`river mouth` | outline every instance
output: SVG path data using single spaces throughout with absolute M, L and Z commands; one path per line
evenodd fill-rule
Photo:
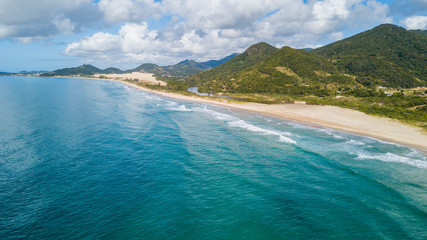
M 216 97 L 220 98 L 231 99 L 238 100 L 238 99 L 233 97 L 221 95 L 217 95 L 212 93 L 202 93 L 197 90 L 200 88 L 196 87 L 191 87 L 186 90 L 189 92 L 194 93 L 200 96 L 211 97 Z

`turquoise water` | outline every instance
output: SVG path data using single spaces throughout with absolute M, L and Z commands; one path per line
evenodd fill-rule
M 77 79 L 0 77 L 0 239 L 427 239 L 427 157 L 412 149 L 373 139 L 208 105 L 174 100 L 136 90 L 117 82 Z

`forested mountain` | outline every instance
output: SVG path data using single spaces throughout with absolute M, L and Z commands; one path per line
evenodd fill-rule
M 149 63 L 145 63 L 133 69 L 123 71 L 117 68 L 111 67 L 103 70 L 93 66 L 89 64 L 85 64 L 79 67 L 67 68 L 59 69 L 54 71 L 41 74 L 41 76 L 66 76 L 77 75 L 86 76 L 96 74 L 128 73 L 135 72 L 144 72 L 156 74 L 162 76 L 183 77 L 187 77 L 200 72 L 210 69 L 230 60 L 237 55 L 236 53 L 219 60 L 212 60 L 205 62 L 198 62 L 191 60 L 186 60 L 181 62 L 174 65 L 166 66 L 161 66 L 154 64 Z
M 109 74 L 118 73 L 122 73 L 123 71 L 117 68 L 111 67 L 103 70 L 101 70 L 102 75 L 103 74 Z
M 332 60 L 339 70 L 357 76 L 357 81 L 365 86 L 376 85 L 382 85 L 392 87 L 409 87 L 422 86 L 427 84 L 427 36 L 390 24 L 383 24 L 372 29 L 348 38 L 314 50 L 312 52 L 321 55 Z
M 188 79 L 188 81 L 199 84 L 213 81 L 217 82 L 230 81 L 238 76 L 238 73 L 243 70 L 253 66 L 262 61 L 278 50 L 278 49 L 264 42 L 260 42 L 251 46 L 243 53 L 238 55 L 227 62 L 217 67 L 212 69 L 193 76 Z
M 323 57 L 303 50 L 294 49 L 289 47 L 284 47 L 278 51 L 268 47 L 270 52 L 266 53 L 265 50 L 261 55 L 265 56 L 263 60 L 257 63 L 249 65 L 242 64 L 238 62 L 231 61 L 219 67 L 195 76 L 194 81 L 198 83 L 202 91 L 215 92 L 225 91 L 228 92 L 251 93 L 272 93 L 295 94 L 310 93 L 318 95 L 325 95 L 329 91 L 335 91 L 340 87 L 349 87 L 355 84 L 354 79 L 339 72 L 335 65 Z M 223 74 L 227 72 L 222 69 L 230 65 L 229 69 L 235 69 L 228 75 Z M 257 44 L 247 49 L 250 54 L 258 46 Z M 237 66 L 245 66 L 240 69 L 236 69 Z M 205 82 L 206 79 L 215 79 L 210 81 Z M 234 58 L 238 60 L 240 56 Z M 266 46 L 262 43 L 260 44 Z
M 78 67 L 68 68 L 59 69 L 54 71 L 41 74 L 41 76 L 64 76 L 77 75 L 84 76 L 98 74 L 123 73 L 120 69 L 114 68 L 108 68 L 104 70 L 102 70 L 89 64 L 85 64 Z
M 149 63 L 145 63 L 133 69 L 128 70 L 124 71 L 128 73 L 135 72 L 146 72 L 161 75 L 166 74 L 162 67 L 161 67 L 156 64 Z

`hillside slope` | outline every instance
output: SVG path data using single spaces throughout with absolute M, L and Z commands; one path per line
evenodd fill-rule
M 212 92 L 227 92 L 250 93 L 267 93 L 298 94 L 304 94 L 327 95 L 328 90 L 334 92 L 338 89 L 353 86 L 355 83 L 353 78 L 341 74 L 333 64 L 325 58 L 307 51 L 295 49 L 288 47 L 285 47 L 275 52 L 252 66 L 233 72 L 233 78 L 223 78 L 210 81 L 201 85 L 202 89 Z
M 366 86 L 375 85 L 382 85 L 392 87 L 408 87 L 423 86 L 427 85 L 427 36 L 390 24 L 383 24 L 369 30 L 348 38 L 314 50 L 312 52 L 321 55 L 332 60 L 340 70 L 357 76 L 357 81 Z
M 115 68 L 108 68 L 104 70 L 102 70 L 89 64 L 85 64 L 78 67 L 68 68 L 59 69 L 54 71 L 41 74 L 40 76 L 67 76 L 76 75 L 85 76 L 97 74 L 103 74 L 118 73 L 122 73 L 121 69 Z
M 207 71 L 198 74 L 191 77 L 187 79 L 188 81 L 198 85 L 214 81 L 216 82 L 225 81 L 225 80 L 229 81 L 237 76 L 238 72 L 253 66 L 262 61 L 273 54 L 274 52 L 278 51 L 278 49 L 264 42 L 260 42 L 251 46 L 243 53 L 238 55 L 227 62 Z

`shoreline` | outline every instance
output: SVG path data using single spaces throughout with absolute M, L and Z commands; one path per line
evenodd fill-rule
M 324 128 L 328 128 L 336 130 L 374 138 L 414 148 L 420 151 L 424 154 L 427 154 L 427 134 L 420 128 L 413 126 L 407 125 L 397 120 L 381 117 L 373 116 L 354 110 L 333 106 L 294 104 L 272 104 L 250 103 L 239 103 L 229 102 L 223 99 L 209 99 L 193 96 L 188 96 L 170 92 L 157 91 L 120 80 L 104 79 L 107 80 L 118 81 L 137 89 L 166 97 L 187 101 L 210 104 L 253 113 L 276 117 L 286 120 L 294 121 L 316 127 Z
M 170 92 L 154 90 L 131 83 L 123 80 L 92 77 L 63 77 L 66 78 L 78 78 L 113 81 L 120 82 L 128 86 L 147 92 L 179 100 L 209 104 L 247 112 L 260 114 L 275 117 L 289 121 L 293 121 L 315 127 L 323 128 L 327 128 L 373 138 L 410 147 L 418 150 L 425 155 L 427 155 L 427 133 L 423 129 L 405 124 L 399 121 L 383 117 L 368 115 L 362 112 L 350 109 L 326 105 L 285 104 L 265 104 L 249 102 L 238 103 L 234 102 L 230 102 L 225 99 L 219 98 L 214 99 L 195 96 L 191 96 Z

